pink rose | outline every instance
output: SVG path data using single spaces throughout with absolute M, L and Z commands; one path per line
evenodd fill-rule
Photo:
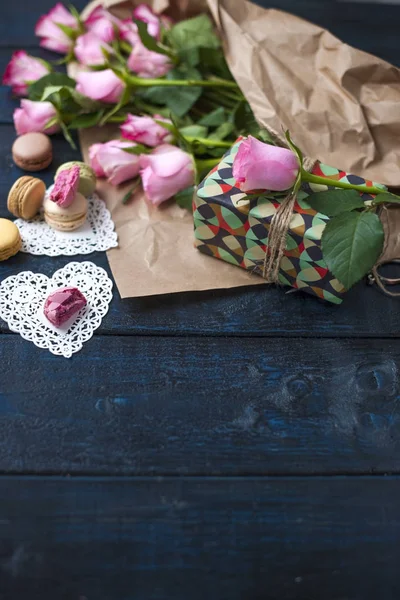
M 130 70 L 136 73 L 141 77 L 146 78 L 158 78 L 167 74 L 172 69 L 172 64 L 167 56 L 148 50 L 139 40 L 135 45 L 127 61 L 127 65 Z
M 128 141 L 112 140 L 105 143 L 93 144 L 89 149 L 90 166 L 92 167 L 98 177 L 108 177 L 108 182 L 113 185 L 117 185 L 138 175 L 140 167 L 140 159 L 139 155 L 135 155 L 124 151 L 123 148 L 135 146 L 135 144 Z
M 47 14 L 42 16 L 38 21 L 35 28 L 35 34 L 42 38 L 39 46 L 61 53 L 68 53 L 73 45 L 72 41 L 57 25 L 57 23 L 64 25 L 78 31 L 79 25 L 76 19 L 61 3 L 57 3 Z
M 160 24 L 160 18 L 154 13 L 150 7 L 145 4 L 140 4 L 134 9 L 133 14 L 134 19 L 142 21 L 147 24 L 147 30 L 150 35 L 155 38 L 159 40 L 161 27 Z
M 160 115 L 154 115 L 154 118 L 147 116 L 139 116 L 128 114 L 125 122 L 121 126 L 121 133 L 124 138 L 149 146 L 154 147 L 166 142 L 170 135 L 169 131 L 165 128 L 157 123 L 154 119 L 172 124 L 169 119 L 165 119 Z
M 165 144 L 155 149 L 151 155 L 141 155 L 140 160 L 142 183 L 148 199 L 150 203 L 156 206 L 167 200 L 186 188 L 194 184 L 194 167 L 192 157 L 177 147 L 167 144 Z
M 129 43 L 133 48 L 140 39 L 138 31 L 137 25 L 129 19 L 123 21 L 120 28 L 120 35 L 121 39 Z
M 15 128 L 18 135 L 30 132 L 43 132 L 47 134 L 52 134 L 60 130 L 58 123 L 50 127 L 46 127 L 47 123 L 54 117 L 57 115 L 55 107 L 49 102 L 38 102 L 22 99 L 20 108 L 15 109 L 13 116 Z
M 122 25 L 122 21 L 113 15 L 101 6 L 96 6 L 84 21 L 85 27 L 99 38 L 105 42 L 110 42 L 116 39 L 118 31 Z
M 103 48 L 112 55 L 114 51 L 108 44 L 98 37 L 92 32 L 90 31 L 78 37 L 74 48 L 74 52 L 77 59 L 81 64 L 89 66 L 98 65 L 103 65 L 105 62 L 105 58 L 102 52 L 102 48 Z
M 11 59 L 6 68 L 2 81 L 3 85 L 11 86 L 13 93 L 22 96 L 27 95 L 28 84 L 37 80 L 50 72 L 50 66 L 46 62 L 29 55 L 23 50 L 19 50 L 14 52 Z
M 107 70 L 95 71 L 81 71 L 76 77 L 77 83 L 76 90 L 89 98 L 106 103 L 118 103 L 121 97 L 125 87 L 123 82 L 117 77 L 111 69 L 105 69 Z
M 259 190 L 283 191 L 292 187 L 298 174 L 299 168 L 299 164 L 297 158 L 293 152 L 287 149 L 270 145 L 262 142 L 251 136 L 241 143 L 233 165 L 233 175 L 242 191 Z

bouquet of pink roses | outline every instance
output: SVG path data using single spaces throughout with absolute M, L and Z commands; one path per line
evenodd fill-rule
M 167 17 L 155 14 L 145 3 L 136 7 L 131 19 L 121 20 L 99 5 L 83 20 L 72 5 L 68 10 L 59 2 L 50 12 L 39 19 L 34 32 L 41 38 L 40 46 L 65 55 L 61 61 L 47 62 L 29 55 L 22 50 L 15 53 L 4 74 L 3 83 L 11 86 L 15 95 L 26 96 L 13 114 L 17 134 L 39 131 L 51 134 L 61 131 L 73 146 L 73 130 L 113 123 L 119 124 L 121 137 L 103 144 L 94 144 L 90 149 L 91 165 L 99 177 L 106 177 L 114 186 L 133 178 L 133 189 L 141 181 L 149 201 L 156 205 L 174 196 L 181 205 L 190 207 L 195 182 L 215 165 L 240 134 L 250 133 L 268 140 L 268 133 L 260 131 L 249 105 L 232 77 L 210 18 L 205 14 L 176 23 Z M 55 66 L 76 61 L 78 69 L 75 78 L 54 70 Z

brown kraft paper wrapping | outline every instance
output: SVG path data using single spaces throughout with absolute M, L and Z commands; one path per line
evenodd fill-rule
M 208 7 L 213 16 L 222 39 L 229 66 L 261 125 L 280 131 L 282 126 L 290 129 L 292 137 L 307 155 L 352 173 L 393 186 L 400 186 L 400 123 L 398 108 L 400 101 L 400 70 L 380 59 L 344 44 L 326 30 L 287 13 L 272 9 L 264 9 L 243 0 L 153 0 L 146 2 L 157 12 L 165 11 L 178 19 L 197 14 Z M 194 248 L 192 216 L 172 202 L 158 208 L 149 206 L 140 191 L 127 206 L 120 203 L 130 184 L 115 188 L 99 179 L 98 190 L 111 212 L 119 237 L 119 248 L 108 251 L 108 259 L 121 296 L 125 298 L 176 292 L 223 288 L 264 284 L 262 278 L 203 255 Z M 80 140 L 84 158 L 88 161 L 88 148 L 93 143 L 119 137 L 118 129 L 107 127 L 80 131 Z M 130 16 L 132 8 L 143 1 L 95 0 L 84 9 L 84 15 L 101 3 L 122 18 Z

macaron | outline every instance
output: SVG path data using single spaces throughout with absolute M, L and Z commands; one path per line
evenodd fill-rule
M 31 132 L 19 136 L 15 141 L 12 147 L 12 154 L 15 164 L 22 169 L 33 172 L 44 169 L 50 165 L 53 159 L 52 144 L 49 137 L 43 133 L 35 132 Z
M 79 161 L 71 161 L 61 165 L 57 170 L 55 176 L 55 180 L 60 172 L 64 170 L 68 170 L 75 166 L 78 166 L 80 170 L 80 175 L 79 182 L 78 191 L 86 197 L 91 195 L 95 191 L 97 179 L 94 170 L 90 166 L 83 162 Z
M 3 261 L 15 255 L 21 248 L 22 243 L 20 233 L 18 227 L 11 221 L 7 219 L 0 218 L 0 261 Z
M 88 201 L 82 194 L 78 192 L 72 204 L 67 207 L 62 207 L 55 203 L 47 196 L 44 201 L 43 205 L 44 211 L 44 216 L 45 220 L 49 226 L 57 230 L 66 232 L 75 230 L 81 226 L 85 222 L 88 209 Z
M 46 189 L 46 187 L 43 181 L 37 178 L 30 176 L 23 176 L 16 180 L 9 192 L 7 204 L 9 210 L 14 216 L 29 220 L 33 218 L 39 211 L 41 207 Z

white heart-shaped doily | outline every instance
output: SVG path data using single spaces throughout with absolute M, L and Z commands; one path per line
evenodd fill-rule
M 114 230 L 115 227 L 104 201 L 94 194 L 88 198 L 88 211 L 85 223 L 75 231 L 67 232 L 60 232 L 50 227 L 44 220 L 43 211 L 29 222 L 19 218 L 14 221 L 20 232 L 22 240 L 22 247 L 20 251 L 34 255 L 60 256 L 65 255 L 69 256 L 90 254 L 95 251 L 105 251 L 118 245 L 118 239 L 117 234 Z M 46 197 L 51 192 L 53 185 L 46 191 Z
M 83 343 L 89 340 L 102 321 L 109 308 L 109 304 L 112 298 L 112 289 L 113 285 L 106 271 L 91 262 L 72 262 L 55 272 L 51 278 L 43 274 L 26 271 L 7 278 L 0 283 L 0 316 L 8 325 L 11 331 L 18 333 L 25 339 L 31 341 L 38 347 L 48 349 L 51 353 L 69 358 L 75 353 L 81 350 Z M 59 328 L 54 327 L 45 317 L 43 311 L 45 301 L 49 294 L 57 289 L 70 286 L 76 287 L 83 293 L 87 300 L 87 305 L 68 322 Z

